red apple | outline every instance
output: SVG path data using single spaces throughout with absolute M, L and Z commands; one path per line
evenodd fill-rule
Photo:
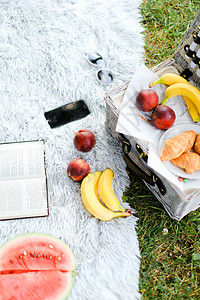
M 69 164 L 67 168 L 67 174 L 75 181 L 81 181 L 86 175 L 90 173 L 90 167 L 88 163 L 82 159 L 78 158 L 77 158 L 73 160 L 69 163 Z
M 157 93 L 152 89 L 149 89 L 145 90 L 141 90 L 136 97 L 136 103 L 135 101 L 136 106 L 140 111 L 149 112 L 155 108 L 158 104 L 159 102 L 159 98 Z
M 175 112 L 168 106 L 160 104 L 153 110 L 151 117 L 151 122 L 156 128 L 160 129 L 165 130 L 169 128 L 173 125 L 176 118 Z
M 89 130 L 85 129 L 80 129 L 75 135 L 73 141 L 75 146 L 79 151 L 86 152 L 90 151 L 95 145 L 96 143 L 96 138 L 93 132 Z

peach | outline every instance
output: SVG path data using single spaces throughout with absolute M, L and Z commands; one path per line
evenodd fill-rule
M 93 132 L 87 129 L 80 129 L 75 135 L 73 141 L 76 148 L 80 151 L 84 152 L 88 152 L 95 146 L 96 142 L 96 138 Z
M 174 123 L 176 118 L 175 112 L 169 107 L 165 105 L 159 104 L 153 111 L 151 117 L 151 123 L 157 128 L 162 130 L 166 130 L 170 128 Z
M 136 97 L 136 106 L 140 111 L 149 112 L 155 108 L 158 104 L 159 103 L 159 99 L 158 95 L 155 91 L 151 89 L 146 89 L 148 90 L 141 90 Z
M 67 168 L 67 174 L 75 181 L 81 181 L 84 177 L 90 173 L 90 167 L 88 163 L 82 159 L 78 158 L 74 159 L 69 163 L 69 164 Z

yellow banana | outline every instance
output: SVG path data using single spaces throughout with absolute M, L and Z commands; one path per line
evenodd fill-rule
M 199 113 L 200 113 L 200 91 L 195 87 L 189 83 L 176 83 L 168 87 L 167 88 L 165 92 L 165 96 L 162 102 L 162 104 L 164 104 L 168 101 L 167 100 L 178 95 L 180 95 L 188 98 L 192 101 Z
M 160 84 L 169 85 L 169 86 L 176 83 L 189 83 L 186 79 L 179 75 L 172 73 L 167 73 L 163 75 L 158 79 L 154 81 L 149 84 L 149 87 L 152 87 L 158 84 Z
M 200 114 L 197 109 L 193 102 L 188 98 L 184 96 L 182 96 L 185 102 L 189 113 L 191 117 L 194 122 L 199 122 L 200 120 Z
M 111 210 L 105 207 L 100 201 L 98 197 L 96 192 L 99 179 L 101 175 L 101 171 L 96 171 L 98 172 L 88 174 L 82 181 L 81 186 L 81 195 L 85 208 L 95 217 L 99 219 L 104 221 L 108 221 L 114 218 L 119 217 L 126 217 L 131 215 L 132 214 L 128 211 L 122 212 L 114 212 Z
M 152 87 L 158 84 L 162 84 L 170 86 L 170 85 L 178 83 L 189 83 L 186 79 L 179 75 L 172 73 L 169 73 L 165 74 L 158 79 L 152 82 L 151 82 L 149 86 Z M 200 115 L 194 103 L 188 98 L 184 96 L 182 96 L 185 102 L 188 109 L 188 111 L 191 117 L 194 122 L 199 122 L 200 120 Z
M 120 202 L 119 201 L 114 193 L 112 186 L 113 172 L 111 169 L 106 169 L 102 174 L 100 177 L 98 184 L 98 189 L 101 199 L 105 204 L 108 208 L 114 211 L 125 211 L 125 208 L 121 206 Z

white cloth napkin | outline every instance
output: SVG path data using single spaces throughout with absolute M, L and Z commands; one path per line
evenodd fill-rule
M 149 89 L 149 83 L 158 78 L 154 73 L 145 66 L 143 65 L 137 69 L 132 78 L 124 95 L 123 101 L 120 108 L 120 113 L 116 127 L 116 131 L 132 137 L 138 138 L 148 142 L 149 147 L 148 160 L 148 165 L 171 182 L 176 185 L 180 192 L 187 194 L 192 192 L 196 189 L 200 189 L 200 179 L 189 179 L 188 182 L 182 182 L 178 180 L 179 176 L 171 172 L 160 159 L 157 148 L 160 139 L 165 131 L 155 128 L 151 123 L 147 121 L 150 117 L 150 113 L 142 113 L 135 107 L 135 100 L 138 93 L 143 89 Z M 190 124 L 195 125 L 189 114 L 186 106 L 181 96 L 178 96 L 171 99 L 169 99 L 166 105 L 170 106 L 174 111 L 176 115 L 176 119 L 174 123 L 173 127 L 180 124 L 188 124 L 188 131 Z M 163 85 L 157 85 L 152 88 L 158 93 L 160 102 L 163 100 L 166 87 Z M 187 175 L 185 172 L 186 177 L 187 179 Z

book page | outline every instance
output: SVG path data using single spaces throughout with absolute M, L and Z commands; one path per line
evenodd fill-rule
M 24 142 L 14 143 L 0 144 L 0 180 L 12 180 L 22 178 L 29 178 L 40 177 L 45 175 L 44 162 L 44 145 L 43 141 L 34 141 L 32 142 Z
M 0 219 L 8 219 L 41 216 L 48 216 L 47 186 L 44 159 L 44 141 L 32 141 L 30 142 L 18 142 L 14 143 L 0 144 Z
M 40 179 L 35 178 L 30 180 L 29 179 L 8 181 L 0 181 L 0 219 L 21 218 L 25 217 L 44 216 L 48 215 L 47 200 L 46 178 Z

